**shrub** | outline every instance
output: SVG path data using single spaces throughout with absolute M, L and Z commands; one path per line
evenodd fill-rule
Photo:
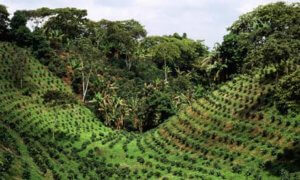
M 142 165 L 145 161 L 144 158 L 143 158 L 139 156 L 138 158 L 137 156 L 137 162 L 141 163 Z

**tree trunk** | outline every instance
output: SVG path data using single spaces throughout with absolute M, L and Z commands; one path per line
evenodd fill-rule
M 84 102 L 84 98 L 85 84 L 85 79 L 84 72 L 82 72 L 82 93 L 83 99 L 82 99 Z
M 132 63 L 129 59 L 127 55 L 126 54 L 126 59 L 125 60 L 126 66 L 128 69 L 129 71 L 131 69 Z
M 83 102 L 85 102 L 85 100 L 88 89 L 90 76 L 91 75 L 91 71 L 90 69 L 88 76 L 84 78 L 86 79 L 83 80 L 84 87 L 83 85 Z
M 164 59 L 164 70 L 165 80 L 165 84 L 168 82 L 167 71 L 166 59 L 165 61 Z
M 85 102 L 85 100 L 88 88 L 89 84 L 89 79 L 88 77 L 85 89 L 83 93 L 83 102 Z

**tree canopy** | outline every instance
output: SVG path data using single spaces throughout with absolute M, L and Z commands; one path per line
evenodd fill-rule
M 216 55 L 211 59 L 213 64 L 216 60 L 224 64 L 228 67 L 223 70 L 230 74 L 245 72 L 245 70 L 251 70 L 251 67 L 258 67 L 267 66 L 273 63 L 278 64 L 283 61 L 299 56 L 299 47 L 300 31 L 299 27 L 300 15 L 300 7 L 299 3 L 287 4 L 283 2 L 276 3 L 272 3 L 264 6 L 260 6 L 253 11 L 243 15 L 228 28 L 228 34 L 224 36 L 224 39 L 222 44 L 216 48 Z
M 9 19 L 9 14 L 5 6 L 0 4 L 0 40 L 4 40 L 6 35 L 7 35 L 8 31 Z

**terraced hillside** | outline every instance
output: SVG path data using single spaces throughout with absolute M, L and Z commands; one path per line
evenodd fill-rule
M 273 72 L 272 67 L 256 72 L 257 76 L 247 75 L 242 75 L 227 83 L 215 91 L 198 100 L 157 128 L 142 134 L 138 134 L 113 130 L 104 126 L 91 111 L 84 107 L 80 102 L 64 103 L 67 99 L 61 97 L 73 96 L 71 88 L 52 74 L 26 51 L 8 43 L 0 43 L 0 166 L 0 179 L 238 179 L 278 179 L 282 178 L 299 179 L 299 170 L 293 160 L 282 160 L 282 164 L 294 166 L 294 171 L 289 173 L 282 169 L 279 175 L 267 169 L 276 169 L 286 150 L 293 151 L 299 145 L 300 131 L 300 114 L 292 117 L 276 115 L 272 107 L 267 107 L 267 97 L 272 91 L 272 81 L 266 81 Z M 26 67 L 22 81 L 27 88 L 19 88 L 19 81 L 14 70 L 15 64 L 19 62 L 19 57 L 13 55 L 21 51 L 25 51 Z M 58 97 L 59 105 L 47 101 L 48 92 L 55 92 L 64 95 Z M 300 67 L 291 62 L 288 68 L 291 72 Z

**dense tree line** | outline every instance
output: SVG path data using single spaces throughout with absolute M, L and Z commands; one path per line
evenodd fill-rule
M 217 45 L 215 49 L 209 57 L 198 63 L 196 65 L 200 70 L 208 72 L 207 74 L 211 81 L 220 82 L 232 78 L 235 74 L 250 73 L 258 69 L 265 69 L 265 71 L 270 71 L 268 77 L 264 80 L 275 82 L 276 87 L 273 92 L 274 103 L 280 112 L 286 114 L 289 109 L 293 109 L 299 102 L 299 91 L 296 84 L 299 84 L 300 46 L 300 3 L 295 3 L 287 4 L 283 2 L 269 4 L 264 6 L 260 6 L 253 11 L 243 15 L 228 28 L 228 34 L 224 36 L 222 44 Z

